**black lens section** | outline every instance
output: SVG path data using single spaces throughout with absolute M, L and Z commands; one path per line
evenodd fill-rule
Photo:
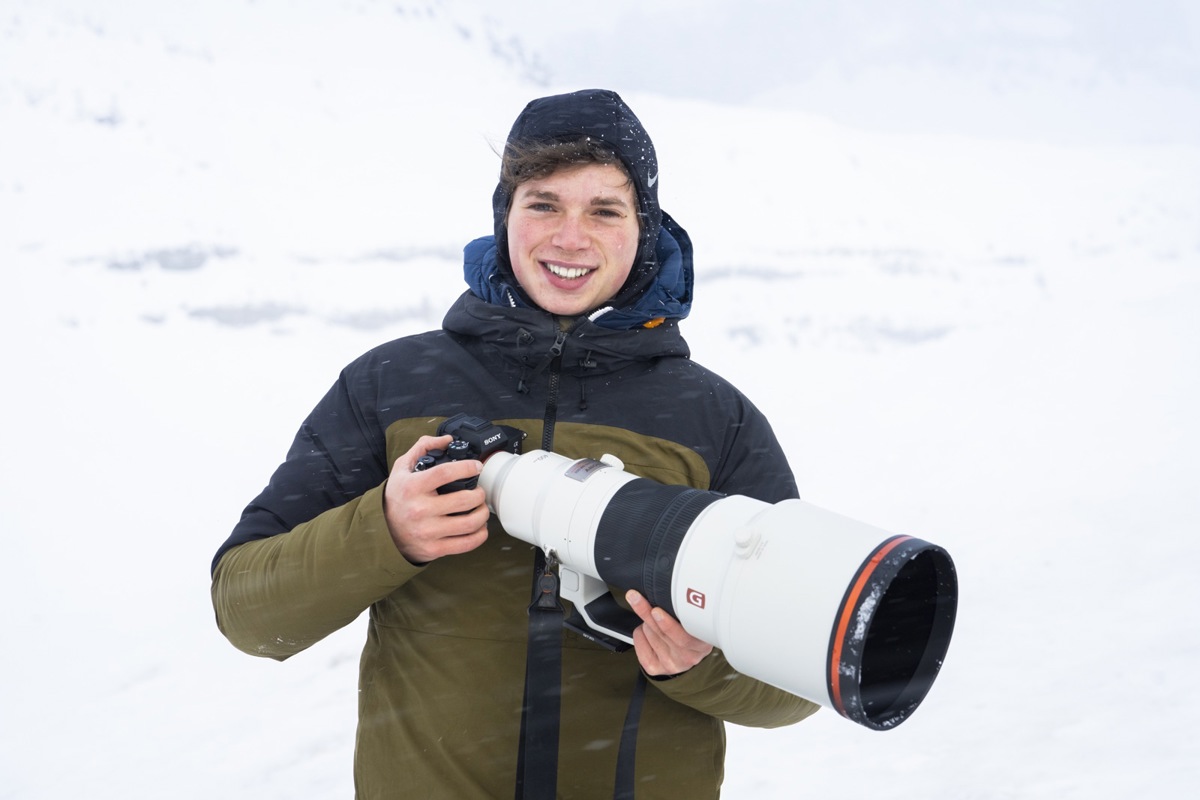
M 650 603 L 675 615 L 670 595 L 672 574 L 679 548 L 688 530 L 702 510 L 723 497 L 722 494 L 678 486 L 667 486 L 645 479 L 636 479 L 625 484 L 616 492 L 602 515 L 594 541 L 596 566 L 601 578 L 611 585 L 640 591 Z

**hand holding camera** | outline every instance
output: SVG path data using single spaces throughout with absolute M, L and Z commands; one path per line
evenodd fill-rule
M 483 544 L 487 537 L 487 525 L 490 515 L 482 489 L 477 487 L 483 460 L 496 451 L 519 453 L 524 432 L 460 413 L 444 421 L 438 428 L 438 436 L 420 438 L 409 451 L 394 462 L 384 493 L 384 509 L 389 531 L 398 550 L 413 564 L 422 565 L 441 557 L 469 552 Z
M 487 538 L 487 524 L 490 514 L 484 502 L 483 492 L 475 485 L 483 463 L 472 458 L 448 461 L 415 471 L 416 462 L 429 452 L 445 449 L 452 440 L 450 436 L 420 438 L 409 451 L 395 461 L 384 491 L 384 511 L 389 531 L 398 550 L 413 564 L 422 565 L 441 557 L 470 551 L 481 545 Z M 463 491 L 439 493 L 443 486 L 452 484 L 473 485 Z
M 638 590 L 630 589 L 625 596 L 632 609 L 642 622 L 633 632 L 634 647 L 643 670 L 650 676 L 663 677 L 682 674 L 696 665 L 713 651 L 712 645 L 687 633 L 679 622 L 661 609 L 654 607 Z

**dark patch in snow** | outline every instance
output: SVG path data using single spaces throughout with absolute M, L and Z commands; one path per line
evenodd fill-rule
M 538 86 L 548 86 L 551 79 L 551 72 L 548 66 L 543 63 L 537 53 L 528 51 L 523 41 L 517 36 L 501 37 L 489 29 L 484 32 L 490 46 L 491 55 L 511 68 L 521 77 Z
M 303 315 L 308 313 L 303 309 L 269 303 L 252 306 L 220 306 L 192 309 L 187 313 L 190 317 L 200 319 L 210 319 L 220 324 L 235 327 L 245 327 L 263 323 L 275 322 L 292 315 Z
M 757 327 L 748 326 L 733 328 L 728 329 L 728 336 L 730 341 L 744 344 L 745 346 L 754 347 L 761 345 L 764 341 L 764 336 Z
M 148 267 L 156 266 L 166 271 L 192 271 L 200 269 L 212 258 L 228 258 L 237 255 L 237 249 L 217 246 L 208 249 L 193 246 L 154 250 L 125 259 L 108 259 L 106 266 L 110 269 L 121 271 L 138 271 Z
M 381 261 L 404 262 L 424 258 L 430 258 L 460 262 L 462 257 L 461 247 L 400 247 L 381 249 L 368 252 L 352 259 L 357 262 Z
M 949 326 L 911 327 L 899 327 L 886 322 L 874 322 L 863 320 L 851 326 L 849 331 L 859 338 L 868 341 L 881 339 L 898 344 L 916 345 L 938 340 L 949 334 L 954 329 Z
M 745 279 L 749 278 L 766 281 L 789 280 L 803 277 L 803 273 L 799 270 L 792 270 L 764 267 L 752 266 L 750 267 L 728 267 L 712 269 L 705 269 L 702 274 L 697 276 L 697 280 L 708 281 Z
M 429 320 L 435 313 L 428 301 L 418 307 L 406 309 L 380 309 L 364 310 L 346 314 L 334 315 L 327 318 L 330 323 L 359 330 L 368 331 L 378 330 L 394 324 L 412 320 Z

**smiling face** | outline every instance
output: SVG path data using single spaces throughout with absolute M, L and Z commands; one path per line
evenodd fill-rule
M 631 272 L 639 241 L 639 227 L 634 189 L 623 170 L 612 164 L 592 164 L 563 168 L 543 178 L 531 179 L 517 186 L 506 222 L 509 254 L 515 277 L 532 301 L 550 313 L 567 316 L 583 314 L 598 308 L 617 294 Z

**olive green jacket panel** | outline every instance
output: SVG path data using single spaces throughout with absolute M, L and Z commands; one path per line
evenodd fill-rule
M 214 572 L 211 592 L 219 628 L 236 647 L 250 654 L 282 660 L 301 651 L 356 619 L 362 612 L 422 571 L 401 555 L 392 541 L 383 515 L 381 486 L 284 534 L 239 545 L 225 553 Z
M 772 728 L 786 726 L 807 718 L 820 709 L 818 704 L 743 675 L 733 668 L 717 648 L 708 657 L 688 671 L 668 680 L 654 681 L 651 685 L 675 702 L 695 708 L 722 720 L 749 727 Z
M 410 797 L 494 798 L 511 796 L 516 779 L 534 548 L 506 535 L 494 519 L 486 543 L 472 552 L 431 562 L 420 574 L 371 607 L 367 641 L 361 659 L 355 779 L 358 800 Z M 557 796 L 565 798 L 612 798 L 621 733 L 640 670 L 635 652 L 613 653 L 564 628 Z M 725 739 L 722 721 L 651 688 L 646 692 L 638 736 L 635 781 L 639 800 L 717 797 L 723 777 Z

